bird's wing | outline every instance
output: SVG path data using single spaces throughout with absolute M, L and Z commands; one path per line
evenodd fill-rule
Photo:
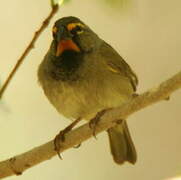
M 120 73 L 122 75 L 127 77 L 130 81 L 134 90 L 135 91 L 136 91 L 136 87 L 138 84 L 138 79 L 136 75 L 132 70 L 130 67 L 124 60 L 110 45 L 105 42 L 104 42 L 101 47 L 100 50 L 101 55 L 105 58 L 103 58 L 109 70 L 116 73 Z

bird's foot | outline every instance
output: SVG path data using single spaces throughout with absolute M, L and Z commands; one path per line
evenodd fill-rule
M 112 108 L 107 108 L 109 109 L 105 109 L 97 113 L 95 117 L 89 121 L 89 127 L 92 129 L 93 133 L 92 133 L 95 138 L 96 139 L 97 139 L 96 134 L 96 127 L 98 124 L 101 118 L 105 113 L 106 112 Z
M 58 135 L 56 135 L 56 137 L 54 139 L 54 149 L 57 153 L 60 159 L 62 159 L 61 155 L 60 154 L 60 150 L 62 146 L 61 147 L 61 142 L 64 142 L 65 140 L 65 135 L 70 131 L 71 131 L 74 126 L 79 122 L 80 122 L 81 118 L 79 118 L 74 121 L 68 126 L 64 129 L 60 131 Z
M 81 145 L 81 143 L 75 146 L 73 147 L 75 148 L 79 148 Z
M 61 130 L 57 136 L 56 134 L 56 137 L 54 139 L 54 149 L 57 153 L 57 155 L 58 155 L 61 160 L 62 158 L 60 154 L 61 145 L 60 141 L 63 142 L 65 141 L 65 135 L 67 132 L 66 133 L 63 129 L 62 132 Z

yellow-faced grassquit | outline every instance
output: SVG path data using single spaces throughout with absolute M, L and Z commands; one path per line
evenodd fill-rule
M 75 17 L 65 17 L 56 21 L 53 28 L 53 39 L 50 48 L 39 67 L 38 74 L 38 78 L 46 96 L 59 113 L 70 119 L 80 119 L 91 120 L 98 112 L 102 110 L 119 106 L 133 97 L 138 83 L 137 77 L 130 67 L 116 51 L 108 44 L 103 40 L 85 24 L 79 19 Z M 137 157 L 135 148 L 130 135 L 126 121 L 123 120 L 121 124 L 119 124 L 112 128 L 108 129 L 108 133 L 110 144 L 111 152 L 116 163 L 121 164 L 127 161 L 133 164 L 136 162 Z

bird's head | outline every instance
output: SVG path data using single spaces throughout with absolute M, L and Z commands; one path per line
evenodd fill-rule
M 61 56 L 65 51 L 71 51 L 79 53 L 86 53 L 90 52 L 95 49 L 98 45 L 99 44 L 98 37 L 92 30 L 79 19 L 75 17 L 65 17 L 56 21 L 54 25 L 52 30 L 53 36 L 53 47 L 52 45 L 53 50 L 53 54 L 57 57 Z

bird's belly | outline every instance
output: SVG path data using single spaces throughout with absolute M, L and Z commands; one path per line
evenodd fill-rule
M 57 110 L 60 113 L 66 117 L 71 119 L 75 119 L 80 117 L 84 119 L 88 120 L 92 118 L 96 115 L 96 113 L 104 109 L 118 106 L 120 105 L 128 99 L 127 95 L 120 92 L 115 88 L 106 87 L 102 88 L 97 86 L 79 86 L 81 85 L 76 86 L 72 86 L 65 84 L 62 83 L 61 86 L 53 86 L 54 88 L 47 88 L 47 92 L 45 87 L 44 89 L 46 94 L 49 100 L 54 106 Z

